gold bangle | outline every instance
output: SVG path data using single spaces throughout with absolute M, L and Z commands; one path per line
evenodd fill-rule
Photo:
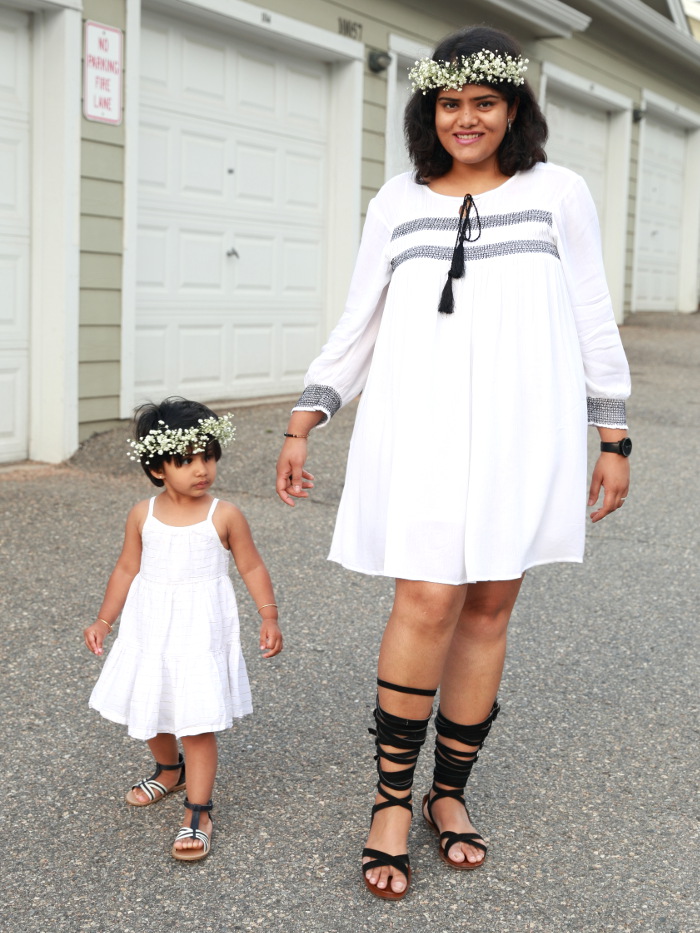
M 98 621 L 102 622 L 108 627 L 110 635 L 112 633 L 112 629 L 113 623 L 111 624 L 105 620 L 101 618 L 98 617 L 97 620 Z
M 271 607 L 278 608 L 277 604 L 273 603 L 268 603 L 270 604 L 265 604 L 257 609 L 258 614 L 259 613 L 265 608 Z

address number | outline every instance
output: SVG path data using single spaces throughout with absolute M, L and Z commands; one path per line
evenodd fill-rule
M 338 18 L 338 24 L 339 34 L 353 39 L 361 41 L 362 37 L 363 27 L 362 23 L 352 21 L 342 18 Z

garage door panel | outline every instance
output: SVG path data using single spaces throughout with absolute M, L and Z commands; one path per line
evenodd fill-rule
M 167 323 L 149 324 L 144 322 L 137 327 L 135 346 L 135 383 L 138 398 L 142 399 L 152 393 L 152 398 L 168 392 L 168 360 L 172 358 L 171 335 L 174 330 L 171 321 Z
M 16 352 L 10 351 L 0 352 L 0 459 L 5 460 L 19 459 L 26 456 L 26 439 L 25 435 L 28 413 L 26 387 L 28 380 L 28 356 L 26 350 Z
M 30 107 L 29 52 L 29 17 L 25 14 L 3 9 L 0 21 L 0 113 L 17 115 L 25 119 Z
M 645 122 L 640 170 L 639 216 L 636 247 L 636 263 L 634 297 L 634 310 L 660 311 L 677 309 L 683 202 L 684 171 L 686 151 L 686 135 L 683 130 L 649 115 Z
M 326 245 L 325 227 L 327 67 L 206 29 L 195 29 L 146 13 L 144 36 L 156 59 L 142 85 L 142 158 L 139 192 L 139 258 L 136 335 L 153 349 L 154 335 L 166 329 L 161 344 L 166 349 L 157 380 L 146 387 L 152 392 L 181 392 L 207 399 L 238 395 L 247 397 L 293 391 L 320 344 Z M 143 391 L 148 356 L 137 367 L 137 393 Z
M 29 136 L 27 126 L 12 125 L 5 121 L 0 120 L 0 227 L 7 225 L 15 228 L 19 225 L 27 227 L 29 223 L 29 180 L 28 176 L 29 158 Z

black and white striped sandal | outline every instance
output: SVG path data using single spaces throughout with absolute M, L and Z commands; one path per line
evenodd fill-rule
M 211 834 L 213 834 L 213 822 L 212 820 L 210 835 L 199 829 L 199 816 L 201 812 L 210 813 L 213 807 L 211 799 L 206 805 L 193 804 L 186 798 L 183 805 L 194 813 L 189 827 L 184 826 L 179 830 L 172 848 L 171 853 L 175 859 L 185 861 L 194 861 L 203 859 L 209 854 L 211 843 Z M 183 839 L 194 839 L 202 842 L 202 849 L 178 849 L 174 844 Z
M 131 790 L 126 795 L 126 801 L 129 805 L 141 807 L 150 805 L 159 801 L 169 794 L 185 789 L 186 785 L 185 778 L 185 764 L 182 754 L 180 754 L 178 764 L 164 765 L 156 762 L 156 770 L 150 778 L 143 780 L 132 786 Z M 180 773 L 177 784 L 169 789 L 162 784 L 157 779 L 163 771 L 172 771 L 180 769 Z M 133 792 L 138 789 L 143 791 L 149 799 L 145 801 L 139 799 Z

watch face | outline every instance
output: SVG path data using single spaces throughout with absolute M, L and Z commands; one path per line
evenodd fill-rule
M 630 456 L 632 449 L 632 442 L 630 438 L 626 437 L 620 441 L 620 453 L 626 457 Z

